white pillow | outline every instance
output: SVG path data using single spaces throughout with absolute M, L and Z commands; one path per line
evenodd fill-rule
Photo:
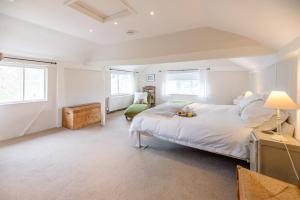
M 256 101 L 263 100 L 263 98 L 259 95 L 254 94 L 241 100 L 238 105 L 240 109 L 240 114 L 241 114 L 244 108 L 251 103 Z
M 277 127 L 277 118 L 275 114 L 274 116 L 272 116 L 269 120 L 262 123 L 262 124 L 257 127 L 258 130 L 267 131 L 272 131 L 276 129 Z M 281 123 L 282 124 L 286 122 L 289 116 L 290 115 L 286 112 L 281 111 L 280 113 L 281 117 L 280 121 Z
M 265 108 L 263 105 L 264 105 L 264 101 L 260 100 L 258 100 L 251 103 L 250 103 L 246 106 L 244 108 L 241 113 L 241 119 L 245 122 L 247 127 L 251 127 L 252 128 L 256 127 L 269 120 L 276 114 L 276 111 L 272 109 Z
M 135 104 L 146 104 L 149 102 L 147 101 L 148 93 L 146 92 L 135 92 L 134 101 Z
M 233 104 L 236 105 L 238 105 L 244 98 L 244 96 L 240 96 L 236 97 L 233 101 Z

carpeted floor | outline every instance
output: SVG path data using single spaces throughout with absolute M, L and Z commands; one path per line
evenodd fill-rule
M 58 129 L 24 137 L 0 143 L 0 200 L 7 200 L 112 200 L 181 200 L 198 199 L 209 200 L 213 199 L 228 200 L 236 199 L 236 175 L 235 169 L 237 164 L 248 166 L 245 162 L 170 143 L 149 137 L 143 141 L 151 146 L 145 150 L 140 150 L 132 147 L 133 143 L 128 136 L 129 124 L 119 112 L 110 115 L 106 126 L 102 127 L 97 125 L 76 131 L 64 129 Z

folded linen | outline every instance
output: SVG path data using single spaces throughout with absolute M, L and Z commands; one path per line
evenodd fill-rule
M 176 113 L 176 112 L 183 109 L 185 106 L 190 104 L 194 102 L 188 101 L 182 101 L 176 100 L 178 101 L 170 101 L 166 103 L 160 105 L 148 110 L 144 111 L 144 113 L 151 114 L 153 114 L 168 117 L 172 117 L 177 114 Z

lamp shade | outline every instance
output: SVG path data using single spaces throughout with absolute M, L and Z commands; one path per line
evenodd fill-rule
M 253 95 L 254 94 L 250 91 L 246 91 L 244 95 L 245 99 L 246 98 Z
M 288 95 L 286 92 L 282 91 L 272 91 L 268 97 L 264 105 L 265 107 L 269 108 L 284 109 L 282 110 L 297 109 L 298 107 L 299 106 L 295 103 L 293 101 Z

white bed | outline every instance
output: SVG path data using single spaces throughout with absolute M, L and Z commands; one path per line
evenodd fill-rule
M 250 134 L 253 129 L 246 126 L 239 115 L 239 107 L 234 105 L 214 105 L 194 103 L 186 105 L 177 105 L 166 103 L 143 112 L 136 116 L 133 120 L 130 129 L 130 134 L 133 136 L 137 136 L 139 144 L 141 135 L 142 134 L 150 135 L 165 140 L 187 146 L 207 151 L 232 157 L 244 160 L 248 160 L 249 156 L 249 152 L 248 147 Z M 197 116 L 190 118 L 180 117 L 173 114 L 180 108 L 192 110 Z

